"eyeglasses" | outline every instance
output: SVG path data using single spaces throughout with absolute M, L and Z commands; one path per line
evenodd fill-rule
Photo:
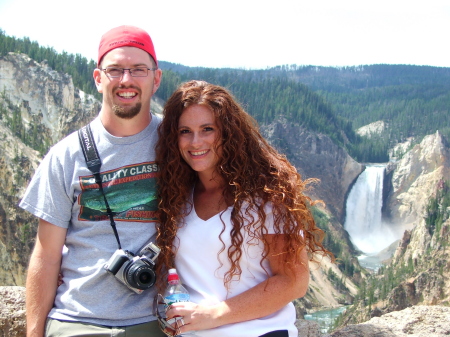
M 110 78 L 121 78 L 126 70 L 128 70 L 131 76 L 134 77 L 144 77 L 148 76 L 148 70 L 153 71 L 158 69 L 157 67 L 151 68 L 143 67 L 129 68 L 107 67 L 108 68 L 100 69 Z
M 170 337 L 174 337 L 180 334 L 180 329 L 184 324 L 182 317 L 175 317 L 167 321 L 166 313 L 166 309 L 167 305 L 162 295 L 158 294 L 154 297 L 153 304 L 153 313 L 157 318 L 160 327 L 163 333 Z

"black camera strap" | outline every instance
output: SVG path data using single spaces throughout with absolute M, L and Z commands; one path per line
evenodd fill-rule
M 93 173 L 95 180 L 99 187 L 99 189 L 103 196 L 106 207 L 106 210 L 109 217 L 111 226 L 113 229 L 116 239 L 118 243 L 119 249 L 121 249 L 121 245 L 119 237 L 114 219 L 114 214 L 111 210 L 107 201 L 103 188 L 100 174 L 101 162 L 93 137 L 91 129 L 89 124 L 78 130 L 79 140 L 81 145 L 88 169 Z

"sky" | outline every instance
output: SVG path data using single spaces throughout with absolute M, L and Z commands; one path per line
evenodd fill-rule
M 27 37 L 43 46 L 53 47 L 56 51 L 82 55 L 89 59 L 96 59 L 100 37 L 111 28 L 122 25 L 134 25 L 147 30 L 153 39 L 158 59 L 183 65 L 219 68 L 263 69 L 279 65 L 351 66 L 373 64 L 408 64 L 450 67 L 450 0 L 279 0 L 275 1 L 255 0 L 228 0 L 224 1 L 204 0 L 80 0 L 76 1 L 50 0 L 0 0 L 0 27 L 8 36 Z

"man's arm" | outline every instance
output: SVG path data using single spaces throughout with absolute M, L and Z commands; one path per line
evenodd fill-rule
M 56 226 L 44 220 L 40 219 L 36 241 L 34 249 L 31 255 L 27 276 L 26 287 L 26 301 L 27 337 L 42 337 L 44 333 L 45 324 L 47 316 L 53 305 L 57 287 L 58 277 L 60 270 L 62 251 L 65 240 L 67 229 Z

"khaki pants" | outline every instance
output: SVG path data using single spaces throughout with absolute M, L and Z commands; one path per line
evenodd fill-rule
M 157 320 L 151 322 L 129 326 L 117 327 L 111 327 L 86 323 L 66 321 L 61 321 L 49 318 L 47 318 L 45 336 L 48 337 L 80 337 L 82 336 L 99 337 L 167 337 L 160 329 Z

